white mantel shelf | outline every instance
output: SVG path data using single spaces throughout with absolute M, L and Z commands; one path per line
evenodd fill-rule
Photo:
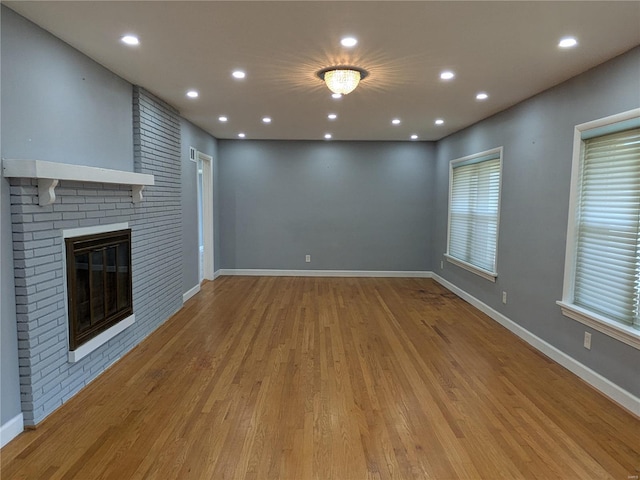
M 4 178 L 32 178 L 38 180 L 39 204 L 43 206 L 55 203 L 55 188 L 61 180 L 128 185 L 132 186 L 132 199 L 135 204 L 143 200 L 142 191 L 145 186 L 154 185 L 154 175 L 145 174 L 94 167 L 67 164 L 37 160 L 2 159 L 3 174 Z

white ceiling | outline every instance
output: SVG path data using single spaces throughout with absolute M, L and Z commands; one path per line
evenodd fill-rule
M 624 52 L 640 44 L 640 2 L 594 1 L 545 2 L 365 1 L 290 1 L 286 2 L 210 1 L 85 1 L 8 1 L 4 3 L 130 82 L 144 87 L 178 108 L 183 116 L 218 138 L 235 138 L 244 131 L 249 139 L 320 139 L 329 131 L 335 140 L 408 140 L 411 134 L 418 134 L 421 140 L 436 140 L 472 124 Z M 333 100 L 315 73 L 323 67 L 351 63 L 371 72 L 358 89 L 340 100 Z M 568 35 L 578 37 L 579 47 L 569 50 L 558 49 L 559 38 Z M 134 48 L 124 46 L 118 39 L 125 33 L 137 33 L 142 44 Z M 350 50 L 340 45 L 340 39 L 347 35 L 358 37 L 359 44 Z M 455 70 L 457 78 L 446 83 L 438 78 L 443 69 Z M 247 77 L 241 82 L 230 77 L 233 69 L 246 70 Z M 199 99 L 188 99 L 184 93 L 191 87 L 200 91 Z M 491 98 L 481 103 L 474 99 L 477 92 L 487 91 Z M 221 114 L 230 117 L 225 125 L 216 120 Z M 274 120 L 267 126 L 260 120 L 267 115 Z M 444 118 L 445 125 L 434 126 L 435 118 Z M 397 127 L 390 123 L 395 116 L 403 121 Z M 328 113 L 337 113 L 337 120 L 328 121 Z

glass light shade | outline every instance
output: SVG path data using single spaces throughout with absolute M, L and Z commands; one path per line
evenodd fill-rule
M 328 88 L 334 93 L 345 95 L 353 91 L 359 84 L 361 77 L 361 73 L 356 70 L 344 69 L 328 70 L 324 74 L 324 80 Z

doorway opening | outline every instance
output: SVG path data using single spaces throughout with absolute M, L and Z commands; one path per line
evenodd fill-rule
M 198 260 L 199 284 L 204 280 L 212 280 L 214 275 L 213 268 L 214 249 L 213 242 L 213 198 L 212 157 L 203 153 L 198 151 L 196 152 L 197 174 L 197 197 L 198 219 Z

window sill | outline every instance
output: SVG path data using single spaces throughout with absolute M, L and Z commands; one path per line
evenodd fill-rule
M 124 319 L 82 345 L 75 350 L 68 352 L 68 360 L 70 363 L 74 363 L 85 357 L 126 329 L 135 323 L 135 314 L 133 314 Z
M 579 322 L 591 327 L 596 330 L 635 348 L 640 350 L 640 331 L 629 326 L 612 321 L 600 315 L 591 312 L 575 305 L 561 301 L 556 302 L 561 308 L 562 314 Z
M 492 282 L 496 282 L 497 273 L 488 271 L 453 257 L 447 254 L 443 255 L 447 261 L 481 277 L 486 279 Z

